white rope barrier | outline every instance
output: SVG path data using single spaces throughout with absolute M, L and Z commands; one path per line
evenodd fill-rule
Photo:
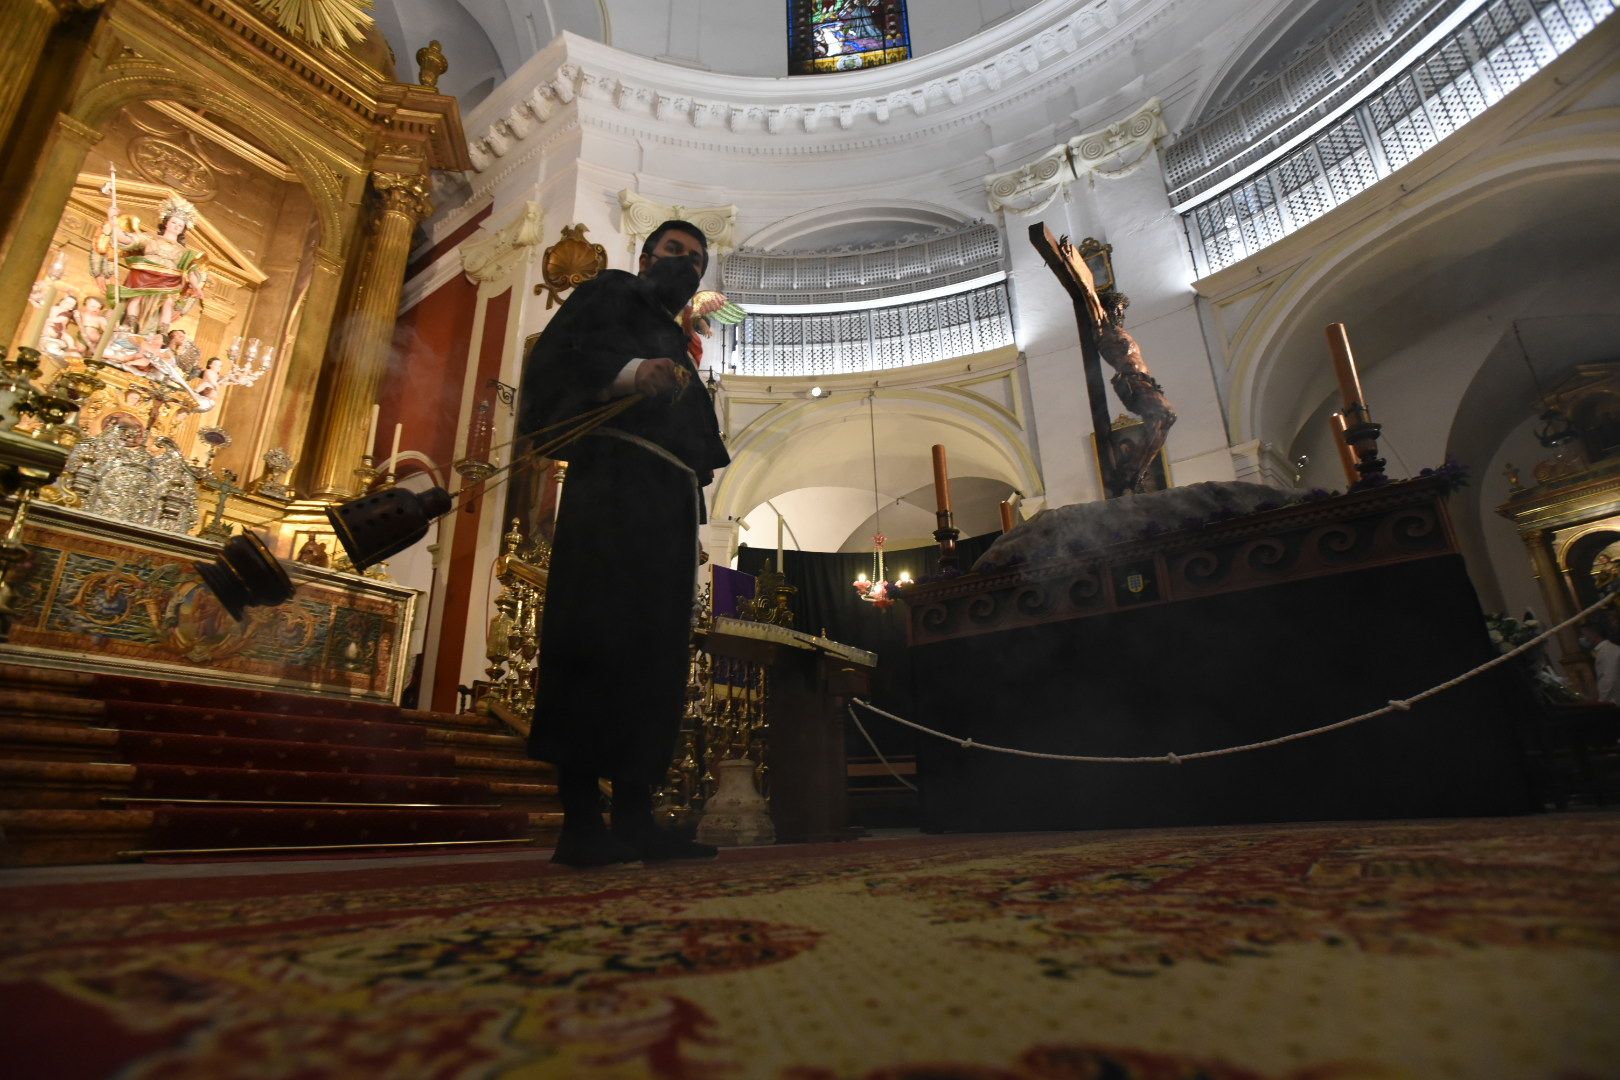
M 851 706 L 849 710 L 851 719 L 862 736 L 892 777 L 909 790 L 916 792 L 917 788 L 902 776 L 887 759 L 855 714 Z
M 1582 611 L 1533 638 L 1461 675 L 1405 699 L 1393 699 L 1381 708 L 1326 725 L 1269 739 L 1224 748 L 1180 754 L 1125 756 L 1074 755 L 1033 751 L 978 742 L 970 738 L 960 738 L 892 714 L 860 699 L 853 699 L 848 711 L 859 729 L 859 720 L 855 719 L 854 706 L 858 705 L 867 711 L 927 735 L 955 744 L 964 749 L 976 749 L 1034 759 L 1091 764 L 1164 764 L 1177 765 L 1190 761 L 1209 759 L 1283 745 L 1342 729 L 1395 712 L 1410 712 L 1413 705 L 1443 693 L 1528 652 L 1563 630 L 1583 621 L 1620 596 L 1616 593 L 1606 596 Z

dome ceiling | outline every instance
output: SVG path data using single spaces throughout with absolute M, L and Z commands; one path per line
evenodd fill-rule
M 374 15 L 397 57 L 402 77 L 409 78 L 415 71 L 414 52 L 432 38 L 440 41 L 451 65 L 439 86 L 461 98 L 464 113 L 563 31 L 647 57 L 696 69 L 736 75 L 783 77 L 786 69 L 786 0 L 672 0 L 655 6 L 644 0 L 376 0 Z M 1038 6 L 1043 0 L 924 0 L 910 5 L 909 20 L 915 54 L 920 56 L 946 48 L 1027 9 Z M 1044 0 L 1060 7 L 1069 5 L 1067 0 Z

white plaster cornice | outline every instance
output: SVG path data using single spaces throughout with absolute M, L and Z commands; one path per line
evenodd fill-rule
M 986 177 L 985 184 L 990 210 L 1030 214 L 1043 212 L 1070 183 L 1084 176 L 1118 180 L 1133 173 L 1151 158 L 1156 143 L 1167 134 L 1159 98 L 1152 98 L 1128 118 L 1074 138 L 1047 151 L 1018 168 Z
M 566 110 L 600 127 L 682 145 L 760 156 L 815 153 L 875 146 L 927 137 L 957 127 L 1057 83 L 1071 81 L 1076 68 L 1128 48 L 1188 5 L 1187 0 L 1047 0 L 992 29 L 927 57 L 859 72 L 769 79 L 695 71 L 630 54 L 566 33 L 534 57 L 468 115 L 466 124 L 474 168 L 481 174 L 516 156 L 528 157 L 524 144 Z M 473 181 L 476 190 L 489 189 L 481 175 Z
M 480 284 L 504 279 L 531 254 L 533 249 L 543 238 L 543 213 L 539 202 L 529 201 L 524 203 L 517 219 L 497 230 L 483 229 L 459 247 L 462 267 L 469 279 Z
M 627 189 L 619 192 L 619 202 L 623 215 L 620 232 L 625 235 L 632 253 L 664 221 L 678 219 L 689 221 L 701 229 L 712 253 L 722 254 L 735 249 L 735 234 L 738 209 L 735 205 L 712 207 L 693 207 L 656 202 Z

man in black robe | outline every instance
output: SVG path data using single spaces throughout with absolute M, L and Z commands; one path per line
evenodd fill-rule
M 579 867 L 631 861 L 714 856 L 716 849 L 684 840 L 654 825 L 651 796 L 673 757 L 684 707 L 699 525 L 703 511 L 701 490 L 728 461 L 711 401 L 688 354 L 686 335 L 675 320 L 695 291 L 708 259 L 702 231 L 685 221 L 662 224 L 643 245 L 638 276 L 610 269 L 577 288 L 545 329 L 524 364 L 518 422 L 519 436 L 587 412 L 617 397 L 639 392 L 644 399 L 556 453 L 570 464 L 555 531 L 541 634 L 538 698 L 528 753 L 557 766 L 565 819 L 553 861 Z M 612 781 L 612 826 L 605 828 L 600 812 L 598 778 Z

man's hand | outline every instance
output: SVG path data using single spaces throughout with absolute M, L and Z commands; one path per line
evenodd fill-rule
M 674 361 L 666 357 L 644 359 L 635 371 L 635 389 L 645 396 L 650 398 L 663 396 L 674 397 L 682 385 L 679 369 Z

